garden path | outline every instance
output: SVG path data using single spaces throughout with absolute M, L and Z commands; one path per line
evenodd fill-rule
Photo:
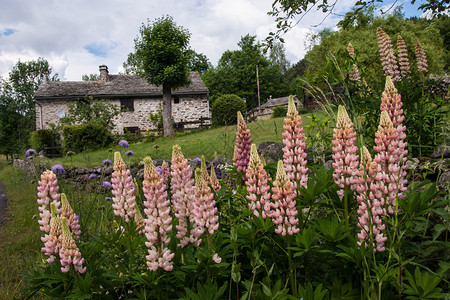
M 3 222 L 6 215 L 6 210 L 7 200 L 6 189 L 3 183 L 1 181 L 0 184 L 0 227 Z

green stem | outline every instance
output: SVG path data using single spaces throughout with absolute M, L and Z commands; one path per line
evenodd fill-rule
M 296 281 L 294 273 L 293 265 L 292 260 L 292 253 L 290 247 L 290 241 L 291 239 L 289 235 L 287 238 L 288 254 L 287 252 L 289 269 L 291 288 L 295 298 L 296 297 L 299 296 L 298 295 L 296 287 Z
M 345 185 L 344 192 L 344 213 L 345 223 L 346 227 L 349 227 L 349 221 L 348 204 L 348 192 L 349 186 Z M 344 179 L 345 181 L 345 176 Z

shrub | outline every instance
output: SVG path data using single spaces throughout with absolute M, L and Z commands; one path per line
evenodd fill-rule
M 273 111 L 272 118 L 285 117 L 287 113 L 287 109 L 283 106 L 285 105 L 280 105 L 275 107 L 274 107 Z
M 57 146 L 58 144 L 58 137 L 59 137 L 56 131 L 55 130 L 47 129 L 40 129 L 31 133 L 30 140 L 31 147 L 34 149 L 38 152 L 45 149 L 45 148 L 50 147 Z
M 246 112 L 246 105 L 243 99 L 236 95 L 232 94 L 226 94 L 216 99 L 212 105 L 212 118 L 213 124 L 222 125 L 228 125 L 237 123 L 237 111 Z
M 87 149 L 92 150 L 98 149 L 107 146 L 113 142 L 113 138 L 110 132 L 102 125 L 98 124 L 86 123 L 88 124 L 76 125 L 68 125 L 63 127 L 64 147 L 65 152 L 69 151 L 73 151 L 79 153 Z

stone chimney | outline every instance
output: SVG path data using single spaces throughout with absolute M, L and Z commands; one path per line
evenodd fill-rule
M 105 65 L 101 65 L 99 66 L 100 76 L 100 80 L 106 82 L 108 81 L 108 67 Z

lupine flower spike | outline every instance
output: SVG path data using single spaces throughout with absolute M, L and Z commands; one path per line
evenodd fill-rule
M 359 71 L 357 66 L 354 62 L 353 67 L 353 68 L 349 75 L 350 80 L 356 81 L 360 81 L 361 79 L 359 75 Z M 347 49 L 350 56 L 350 57 L 354 59 L 354 49 L 351 43 L 349 43 Z
M 114 164 L 112 176 L 111 181 L 113 189 L 112 191 L 113 197 L 113 202 L 112 206 L 114 210 L 114 215 L 124 218 L 126 222 L 129 222 L 130 218 L 133 219 L 136 212 L 136 205 L 133 187 L 132 177 L 123 160 L 119 152 L 115 152 L 114 157 Z
M 385 250 L 384 244 L 387 239 L 382 233 L 385 229 L 385 225 L 382 222 L 381 216 L 385 215 L 385 211 L 379 198 L 379 186 L 375 180 L 378 170 L 378 166 L 376 162 L 372 161 L 372 158 L 367 148 L 363 146 L 362 157 L 358 179 L 357 193 L 357 200 L 359 204 L 358 213 L 358 227 L 362 230 L 357 234 L 359 241 L 356 243 L 360 246 L 365 240 L 368 243 L 373 242 L 374 252 Z
M 167 161 L 163 161 L 162 166 L 161 164 L 162 176 L 164 180 L 164 184 L 165 183 L 167 187 L 168 184 L 168 180 L 170 176 L 170 171 L 168 166 L 166 162 Z
M 416 42 L 415 52 L 416 56 L 417 66 L 419 72 L 427 73 L 428 72 L 428 68 L 427 59 L 425 52 L 423 48 L 419 42 Z
M 148 248 L 147 265 L 150 270 L 155 271 L 159 268 L 162 268 L 166 271 L 171 271 L 173 268 L 173 262 L 171 261 L 175 254 L 166 246 L 170 241 L 168 234 L 172 229 L 170 213 L 170 202 L 167 196 L 166 186 L 161 175 L 154 165 L 150 157 L 144 158 L 144 174 L 143 189 L 146 200 L 144 203 L 145 208 L 144 211 L 146 215 L 145 224 L 145 235 L 148 241 L 145 243 Z
M 63 217 L 67 219 L 69 228 L 72 233 L 73 233 L 75 241 L 76 240 L 78 240 L 81 232 L 80 230 L 80 226 L 78 221 L 78 217 L 74 212 L 69 203 L 65 194 L 61 192 L 61 201 L 62 205 L 61 212 L 61 217 Z
M 401 74 L 402 77 L 405 78 L 409 76 L 410 72 L 410 68 L 407 49 L 405 42 L 402 37 L 398 34 L 397 40 L 398 58 L 400 66 Z
M 287 234 L 292 235 L 299 232 L 297 225 L 299 221 L 297 217 L 298 212 L 296 208 L 295 195 L 292 184 L 287 176 L 282 160 L 278 162 L 276 178 L 273 183 L 272 196 L 274 203 L 271 203 L 271 209 L 270 216 L 275 226 L 275 232 L 284 236 Z
M 202 154 L 201 159 L 201 168 L 202 175 L 207 185 L 210 185 L 210 179 L 207 168 L 206 167 L 206 161 L 204 156 Z
M 220 191 L 221 187 L 221 186 L 217 178 L 215 169 L 214 165 L 211 165 L 211 173 L 209 179 L 210 177 L 210 184 L 212 188 L 216 194 Z
M 357 179 L 358 167 L 358 156 L 355 152 L 359 151 L 355 145 L 356 137 L 356 133 L 353 129 L 353 124 L 348 115 L 344 107 L 340 105 L 338 109 L 337 122 L 336 128 L 333 131 L 332 149 L 334 153 L 332 156 L 334 160 L 333 166 L 334 170 L 333 176 L 335 182 L 340 188 L 337 193 L 341 199 L 344 197 L 345 190 L 345 186 L 347 186 L 354 190 Z
M 385 76 L 390 76 L 393 81 L 397 81 L 401 80 L 394 52 L 390 38 L 379 26 L 377 29 L 377 36 L 379 48 L 383 69 Z
M 247 168 L 246 173 L 246 184 L 249 195 L 246 196 L 249 201 L 249 206 L 255 216 L 265 218 L 270 214 L 270 198 L 271 194 L 269 193 L 270 188 L 268 184 L 270 177 L 265 170 L 261 160 L 257 152 L 256 145 L 252 144 L 251 148 L 250 161 Z
M 50 230 L 50 234 L 48 235 L 43 248 L 41 248 L 45 255 L 50 256 L 47 260 L 48 263 L 53 263 L 55 258 L 59 256 L 59 252 L 62 245 L 62 225 L 60 216 L 58 215 L 56 207 L 54 203 L 50 204 L 51 211 Z
M 63 217 L 61 222 L 62 228 L 62 244 L 59 255 L 60 257 L 60 261 L 62 266 L 61 271 L 65 273 L 69 271 L 72 264 L 75 270 L 80 273 L 84 273 L 86 271 L 86 267 L 83 267 L 84 257 L 83 259 L 81 253 L 77 247 L 69 228 L 67 224 L 68 220 Z
M 41 179 L 38 183 L 37 191 L 38 190 L 37 196 L 39 197 L 36 202 L 40 205 L 39 208 L 39 215 L 40 219 L 38 222 L 40 226 L 40 230 L 48 234 L 50 231 L 50 220 L 51 216 L 50 209 L 50 203 L 54 203 L 55 207 L 58 209 L 60 205 L 60 198 L 58 182 L 55 174 L 49 170 L 45 170 L 41 176 Z M 41 238 L 45 244 L 47 234 L 44 238 Z
M 306 148 L 305 137 L 303 130 L 301 117 L 298 113 L 292 95 L 289 96 L 288 109 L 286 117 L 284 120 L 284 132 L 282 133 L 284 146 L 282 150 L 283 152 L 283 161 L 287 175 L 293 186 L 294 192 L 300 186 L 307 187 L 308 175 L 308 169 L 306 166 L 307 163 L 305 149 Z
M 136 209 L 136 213 L 134 219 L 137 226 L 136 229 L 137 232 L 138 230 L 138 234 L 144 234 L 145 232 L 145 224 L 144 219 L 141 213 L 139 208 L 137 206 Z
M 248 129 L 246 124 L 240 111 L 238 111 L 237 116 L 237 122 L 236 143 L 234 153 L 233 161 L 233 165 L 237 167 L 237 171 L 245 174 L 246 170 L 250 157 L 250 151 L 252 139 L 251 140 L 250 130 Z
M 403 198 L 403 193 L 406 189 L 404 186 L 404 172 L 402 171 L 401 162 L 402 151 L 399 147 L 399 142 L 398 133 L 388 115 L 387 111 L 381 111 L 380 123 L 378 130 L 375 134 L 375 144 L 374 148 L 377 153 L 374 159 L 375 162 L 379 165 L 376 179 L 379 183 L 382 194 L 382 205 L 387 207 L 388 214 L 393 214 L 397 205 L 397 198 Z
M 195 190 L 191 167 L 182 153 L 181 148 L 176 144 L 173 148 L 171 166 L 171 181 L 172 201 L 174 214 L 178 221 L 178 225 L 176 225 L 177 233 L 176 237 L 180 240 L 178 246 L 184 247 L 190 243 L 194 243 L 198 246 L 202 240 L 198 238 L 201 234 L 195 222 L 194 209 Z
M 219 227 L 216 204 L 213 198 L 214 196 L 211 190 L 204 179 L 203 175 L 201 170 L 197 168 L 195 172 L 195 198 L 194 207 L 195 221 L 200 229 L 202 233 L 206 231 L 208 239 L 208 243 L 212 253 L 212 258 L 216 263 L 220 263 L 221 259 L 218 255 L 213 252 L 210 237 Z

